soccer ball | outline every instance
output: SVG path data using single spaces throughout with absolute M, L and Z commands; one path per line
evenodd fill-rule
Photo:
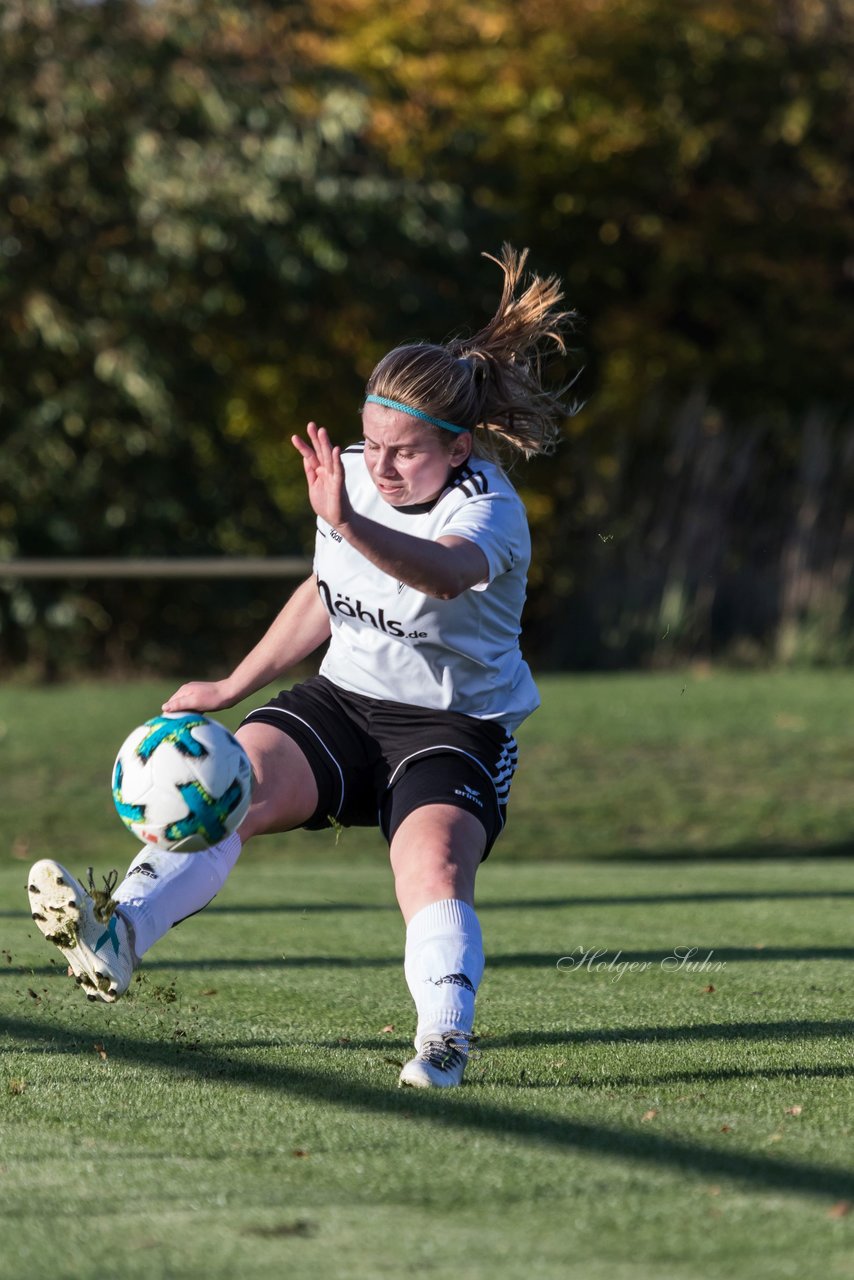
M 159 849 L 185 853 L 207 849 L 237 829 L 250 805 L 253 777 L 250 761 L 237 739 L 220 724 L 199 713 L 160 714 L 132 731 L 120 748 L 112 773 L 112 796 L 121 821 L 137 838 Z

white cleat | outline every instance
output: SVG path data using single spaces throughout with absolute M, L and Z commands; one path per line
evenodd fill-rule
M 420 1088 L 447 1088 L 461 1085 L 463 1075 L 467 1062 L 472 1037 L 463 1032 L 447 1032 L 428 1035 L 421 1042 L 416 1056 L 404 1065 L 399 1078 L 399 1085 Z
M 110 899 L 109 890 L 90 892 L 58 862 L 46 859 L 35 863 L 29 874 L 28 889 L 32 917 L 45 938 L 57 946 L 67 961 L 77 982 L 91 1000 L 99 999 L 114 1003 L 128 988 L 135 965 L 128 927 Z

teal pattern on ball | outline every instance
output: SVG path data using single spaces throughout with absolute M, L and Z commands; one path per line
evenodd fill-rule
M 219 798 L 212 797 L 198 781 L 187 783 L 178 788 L 188 808 L 188 814 L 179 821 L 169 824 L 165 832 L 166 838 L 172 843 L 198 834 L 207 840 L 209 846 L 215 844 L 227 834 L 226 820 L 242 801 L 243 789 L 236 779 Z
M 145 806 L 125 802 L 122 795 L 123 775 L 123 768 L 121 759 L 117 759 L 115 766 L 112 785 L 112 793 L 115 806 L 122 821 L 127 825 L 144 821 L 145 815 Z
M 196 714 L 189 714 L 176 717 L 157 716 L 146 722 L 145 726 L 149 731 L 135 748 L 135 754 L 146 764 L 157 748 L 164 742 L 170 743 L 183 755 L 195 758 L 202 758 L 208 754 L 207 748 L 193 736 L 192 729 L 208 724 L 206 717 Z

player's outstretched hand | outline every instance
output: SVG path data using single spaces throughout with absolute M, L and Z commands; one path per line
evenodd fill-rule
M 224 680 L 215 682 L 190 682 L 183 685 L 162 704 L 162 711 L 170 712 L 194 711 L 198 712 L 213 711 L 234 705 L 235 700 Z
M 342 524 L 346 524 L 352 515 L 352 509 L 347 496 L 340 448 L 332 445 L 329 435 L 325 428 L 319 428 L 313 421 L 307 424 L 308 444 L 298 436 L 292 436 L 292 443 L 302 456 L 308 487 L 309 499 L 314 512 L 334 528 L 340 528 Z

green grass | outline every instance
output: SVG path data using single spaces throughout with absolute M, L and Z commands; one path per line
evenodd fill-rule
M 501 861 L 518 858 L 559 859 L 619 854 L 704 855 L 850 851 L 854 726 L 850 713 L 854 691 L 854 672 L 821 671 L 800 673 L 632 675 L 542 679 L 543 706 L 520 730 L 521 763 L 512 798 L 512 818 L 501 844 Z M 58 845 L 97 862 L 132 856 L 132 848 L 113 811 L 109 782 L 116 751 L 132 727 L 156 712 L 172 685 L 141 681 L 132 685 L 96 683 L 37 689 L 12 686 L 0 691 L 0 768 L 3 780 L 0 843 L 23 862 L 55 852 Z M 327 856 L 329 846 L 299 832 L 280 845 L 290 856 Z M 376 856 L 376 837 L 355 830 L 346 836 L 347 859 Z M 232 728 L 265 694 L 219 717 Z
M 853 1079 L 850 1006 L 854 873 L 851 854 L 851 673 L 546 680 L 544 709 L 526 727 L 509 828 L 480 877 L 480 905 L 489 962 L 478 1002 L 479 1049 L 462 1090 L 440 1096 L 396 1089 L 397 1065 L 407 1056 L 413 1018 L 400 966 L 403 934 L 380 841 L 374 833 L 300 834 L 254 844 L 212 908 L 158 943 L 128 998 L 113 1007 L 84 1002 L 26 915 L 24 882 L 30 858 L 58 853 L 74 868 L 124 866 L 135 848 L 111 813 L 106 777 L 122 736 L 159 703 L 160 686 L 13 689 L 0 693 L 2 804 L 0 811 L 0 1189 L 0 1275 L 12 1277 L 399 1277 L 441 1268 L 476 1278 L 622 1280 L 854 1277 Z M 663 963 L 678 948 L 695 948 L 696 971 Z

